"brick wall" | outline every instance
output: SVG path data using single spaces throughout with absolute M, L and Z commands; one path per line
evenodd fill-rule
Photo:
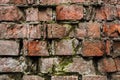
M 120 80 L 120 0 L 0 0 L 0 80 Z

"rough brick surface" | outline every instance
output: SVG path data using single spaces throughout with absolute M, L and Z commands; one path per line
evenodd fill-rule
M 45 79 L 39 76 L 33 75 L 24 75 L 22 80 L 45 80 Z
M 71 30 L 71 33 L 70 31 L 72 27 L 71 25 L 63 24 L 65 25 L 59 24 L 48 24 L 47 27 L 47 37 L 50 38 L 60 38 L 60 39 L 68 36 L 72 37 L 74 35 Z
M 100 24 L 96 22 L 90 22 L 86 23 L 79 23 L 79 27 L 75 29 L 75 34 L 76 38 L 80 39 L 84 38 L 88 38 L 86 37 L 91 38 L 100 38 Z
M 26 69 L 26 65 L 25 62 L 22 62 L 18 60 L 10 58 L 0 58 L 0 72 L 22 72 Z
M 85 41 L 83 42 L 82 55 L 85 56 L 103 56 L 104 52 L 104 42 L 102 41 Z
M 90 76 L 83 76 L 83 80 L 107 80 L 107 77 L 105 76 L 96 75 L 92 75 Z
M 60 79 L 65 80 L 78 80 L 78 76 L 52 76 L 52 80 L 62 80 Z
M 120 22 L 120 0 L 0 0 L 0 80 L 120 80 Z
M 26 21 L 38 21 L 39 20 L 39 16 L 38 18 L 39 14 L 38 11 L 39 13 L 38 8 L 29 8 L 27 9 L 26 10 Z
M 31 56 L 48 56 L 49 55 L 47 47 L 47 42 L 45 41 L 39 41 L 35 40 L 37 41 L 24 41 L 25 51 L 28 51 L 28 54 L 26 55 Z
M 92 61 L 91 60 L 87 61 L 83 59 L 78 57 L 79 58 L 73 58 L 73 62 L 71 63 L 67 66 L 66 66 L 64 70 L 66 70 L 68 72 L 78 72 L 78 73 L 87 75 L 88 74 L 95 74 L 95 70 L 92 64 Z
M 39 17 L 39 21 L 52 21 L 53 17 L 52 18 L 53 14 L 52 8 L 40 8 L 39 11 L 39 15 L 38 13 Z
M 112 80 L 119 80 L 120 79 L 120 75 L 112 75 Z
M 22 11 L 21 13 L 20 9 L 14 6 L 0 6 L 0 21 L 17 21 L 23 19 L 23 16 L 24 18 Z
M 112 58 L 105 58 L 101 60 L 100 61 L 98 64 L 98 68 L 100 72 L 113 72 L 117 71 L 117 68 L 115 62 Z
M 19 54 L 19 44 L 15 41 L 6 41 L 0 40 L 0 55 L 3 56 L 1 55 L 6 56 L 18 56 Z
M 73 55 L 74 53 L 74 49 L 73 48 L 77 46 L 78 42 L 76 39 L 74 39 L 68 40 L 70 39 L 66 40 L 68 39 L 64 40 L 56 41 L 54 42 L 55 46 L 55 55 Z
M 42 58 L 42 60 L 41 58 L 39 62 L 41 63 L 38 63 L 42 66 L 40 67 L 39 67 L 41 72 L 43 73 L 47 73 L 52 71 L 53 65 L 58 64 L 58 62 L 59 62 L 57 58 Z
M 82 6 L 74 5 L 59 5 L 61 6 L 57 6 L 56 10 L 57 20 L 79 20 L 83 18 L 83 7 Z

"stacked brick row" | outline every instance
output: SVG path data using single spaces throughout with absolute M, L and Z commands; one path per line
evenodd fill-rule
M 0 74 L 0 80 L 120 80 L 120 0 L 0 0 Z

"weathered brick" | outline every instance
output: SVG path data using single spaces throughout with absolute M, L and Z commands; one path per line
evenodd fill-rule
M 72 3 L 79 3 L 88 2 L 86 0 L 71 0 Z
M 95 22 L 89 22 L 87 26 L 88 26 L 87 31 L 87 35 L 90 39 L 92 37 L 95 38 L 100 38 L 100 27 L 101 25 L 99 23 Z
M 108 72 L 113 72 L 117 71 L 117 70 L 114 60 L 111 58 L 104 58 L 100 60 L 98 64 L 98 69 L 101 73 Z
M 48 24 L 47 27 L 47 37 L 50 38 L 60 38 L 60 39 L 65 37 L 68 36 L 72 37 L 72 35 L 75 35 L 73 34 L 72 34 L 72 30 L 70 35 L 71 25 L 63 24 L 65 25 L 59 24 Z
M 63 40 L 57 41 L 54 42 L 55 46 L 54 45 L 55 50 L 55 54 L 53 55 L 74 55 L 75 53 L 74 52 L 74 48 L 76 48 L 78 43 L 78 40 L 74 39 L 67 39 Z
M 39 11 L 39 21 L 52 21 L 53 17 L 52 13 L 53 15 L 52 10 L 51 8 L 50 8 L 40 8 Z
M 79 25 L 75 30 L 75 37 L 79 39 L 82 39 L 86 37 L 87 35 L 87 28 L 86 23 L 79 23 Z
M 0 75 L 0 80 L 11 80 L 11 78 L 7 75 Z
M 27 38 L 38 39 L 47 37 L 46 36 L 46 31 L 45 33 L 46 26 L 45 25 L 35 24 L 26 24 L 27 28 Z
M 75 75 L 71 76 L 52 76 L 52 79 L 50 80 L 78 80 L 78 76 L 73 76 Z
M 89 75 L 91 76 L 87 75 L 85 76 L 83 76 L 83 80 L 107 80 L 107 77 L 106 76 L 96 75 Z
M 91 38 L 100 38 L 100 27 L 101 25 L 99 23 L 95 22 L 90 22 L 86 23 L 79 23 L 79 27 L 75 29 L 75 37 L 79 39 L 88 38 L 86 37 Z
M 119 0 L 102 0 L 105 2 L 103 3 L 112 4 L 117 4 Z
M 11 39 L 16 38 L 30 38 L 33 39 L 31 38 L 38 39 L 39 39 L 43 37 L 46 37 L 45 28 L 46 28 L 45 25 L 43 29 L 42 25 L 38 24 L 16 24 L 12 23 L 14 24 L 10 23 L 1 23 L 0 26 L 0 30 L 1 28 L 0 33 L 0 39 L 5 39 L 3 38 L 8 39 L 13 38 Z
M 115 58 L 114 60 L 118 71 L 120 71 L 120 58 L 118 57 L 119 58 Z
M 38 21 L 39 19 L 39 13 L 38 8 L 29 8 L 27 9 L 26 10 L 26 21 Z
M 106 53 L 107 55 L 111 55 L 111 41 L 110 40 L 106 40 Z
M 120 29 L 120 24 L 118 23 L 105 23 L 107 24 L 103 24 L 103 36 L 108 37 L 106 36 L 110 37 L 115 38 L 119 37 Z
M 63 3 L 67 3 L 72 1 L 70 0 L 61 0 L 63 1 L 59 0 L 40 0 L 39 3 L 43 5 L 57 5 Z
M 85 40 L 87 41 L 83 41 L 82 46 L 82 55 L 87 57 L 90 56 L 103 56 L 104 55 L 104 51 L 105 47 L 104 46 L 104 42 L 103 41 L 99 41 L 97 40 L 93 41 Z
M 24 44 L 24 48 L 26 52 L 27 50 L 27 55 L 30 56 L 49 56 L 48 50 L 47 47 L 47 42 L 45 41 L 40 41 L 36 40 L 32 41 L 26 41 L 25 39 Z
M 117 10 L 118 16 L 120 19 L 120 5 L 117 5 Z
M 96 15 L 95 19 L 99 21 L 106 20 L 112 20 L 116 18 L 117 16 L 117 11 L 115 6 L 111 5 L 106 5 L 102 7 L 101 8 L 96 10 Z
M 3 56 L 18 56 L 19 54 L 19 44 L 15 41 L 1 40 L 0 41 L 0 55 Z
M 28 2 L 25 0 L 1 0 L 0 3 L 1 4 L 26 4 Z
M 110 54 L 114 57 L 120 56 L 120 44 L 119 46 L 120 42 L 118 41 L 114 41 L 113 44 L 113 48 L 112 46 L 113 50 L 113 53 Z
M 45 79 L 39 76 L 35 75 L 24 75 L 22 80 L 45 80 Z
M 83 17 L 83 7 L 82 6 L 74 5 L 59 5 L 58 7 L 57 5 L 56 12 L 56 19 L 59 20 L 81 20 Z
M 0 33 L 0 38 L 8 38 L 6 39 L 13 38 L 26 38 L 27 36 L 27 27 L 26 29 L 25 25 L 21 24 L 11 24 L 7 23 L 3 23 L 1 24 L 0 25 L 0 30 L 1 28 Z
M 95 70 L 91 60 L 87 61 L 82 58 L 78 57 L 74 58 L 73 57 L 73 62 L 68 64 L 67 66 L 64 66 L 64 70 L 67 72 L 78 72 L 78 73 L 87 75 L 90 74 L 95 74 Z
M 22 11 L 21 13 L 20 9 L 14 6 L 0 6 L 0 21 L 17 21 L 23 19 L 23 16 L 24 18 Z
M 112 75 L 112 80 L 119 80 L 120 79 L 120 75 Z
M 0 58 L 0 72 L 23 72 L 26 68 L 26 63 L 25 62 L 14 59 L 10 58 Z
M 53 67 L 54 65 L 59 63 L 58 59 L 56 58 L 43 58 L 39 59 L 40 64 L 39 62 L 40 67 L 39 67 L 41 72 L 44 73 L 48 73 L 52 72 Z

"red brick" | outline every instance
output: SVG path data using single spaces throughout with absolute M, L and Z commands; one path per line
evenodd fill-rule
M 113 44 L 113 53 L 111 55 L 114 57 L 120 56 L 120 42 L 118 41 L 114 41 Z
M 2 31 L 0 31 L 1 35 L 0 36 L 2 38 L 22 38 L 27 36 L 27 30 L 25 26 L 24 28 L 24 25 L 15 24 L 11 24 L 3 23 L 4 24 L 0 24 L 0 29 L 1 27 Z
M 6 39 L 13 38 L 26 38 L 27 34 L 27 30 L 25 26 L 26 25 L 20 24 L 11 24 L 7 23 L 3 23 L 1 24 L 0 25 L 0 30 L 1 28 L 0 33 L 0 38 L 8 38 Z
M 13 6 L 0 6 L 0 21 L 17 21 L 23 19 L 24 15 L 23 17 L 23 14 L 17 7 Z
M 46 36 L 46 31 L 45 33 L 46 26 L 45 26 L 38 24 L 27 24 L 27 30 L 28 28 L 27 35 L 28 33 L 27 38 L 35 39 L 39 39 L 43 37 L 44 39 Z
M 0 4 L 5 4 L 10 2 L 10 0 L 0 0 Z
M 63 26 L 62 24 L 49 24 L 47 25 L 47 33 L 49 33 L 47 34 L 48 38 L 63 38 L 67 36 L 70 36 L 70 29 L 71 29 L 71 25 L 64 24 Z M 71 33 L 72 34 L 72 33 Z M 72 36 L 72 35 L 71 35 Z
M 120 30 L 120 24 L 114 23 L 110 23 L 106 24 L 103 24 L 103 34 L 104 36 L 113 37 L 117 38 L 119 36 Z
M 118 71 L 120 71 L 120 58 L 118 57 L 119 58 L 115 58 L 114 60 Z
M 85 0 L 71 0 L 72 3 L 81 3 L 85 2 Z M 87 2 L 87 1 L 86 0 L 86 2 Z
M 4 39 L 15 38 L 31 38 L 32 40 L 32 38 L 36 39 L 40 39 L 42 37 L 46 37 L 45 29 L 43 29 L 42 30 L 42 25 L 36 24 L 17 24 L 5 23 L 1 23 L 0 26 L 0 30 L 1 28 L 0 33 L 0 37 L 1 39 L 6 38 Z M 43 27 L 45 28 L 45 26 Z
M 19 44 L 15 41 L 10 41 L 4 40 L 0 40 L 0 55 L 3 56 L 18 56 L 19 54 Z
M 40 0 L 39 3 L 43 5 L 57 5 L 63 3 L 67 3 L 72 1 L 70 0 L 61 0 L 63 1 L 59 0 Z
M 102 0 L 105 2 L 103 3 L 112 4 L 117 4 L 119 0 Z
M 110 54 L 111 50 L 111 41 L 110 40 L 106 40 L 106 54 L 108 55 L 112 55 Z
M 100 38 L 100 27 L 101 25 L 99 23 L 95 22 L 90 22 L 86 23 L 79 23 L 79 27 L 75 29 L 75 32 L 76 38 L 80 39 L 88 37 L 89 38 Z
M 75 30 L 75 37 L 79 39 L 83 39 L 83 38 L 87 37 L 87 25 L 86 24 L 88 23 L 79 23 L 79 25 Z
M 45 80 L 45 79 L 39 76 L 35 75 L 24 75 L 22 80 Z
M 101 8 L 96 10 L 96 15 L 95 19 L 99 21 L 104 20 L 112 20 L 116 18 L 117 16 L 117 11 L 115 6 L 111 5 L 106 5 L 102 7 Z
M 26 0 L 1 0 L 0 3 L 1 4 L 26 4 L 27 3 Z
M 78 72 L 80 74 L 84 75 L 88 75 L 91 74 L 89 75 L 95 74 L 95 70 L 93 65 L 92 60 L 89 60 L 87 61 L 82 58 L 78 57 L 74 58 L 73 57 L 73 62 L 68 64 L 68 65 L 63 67 L 63 71 L 64 70 L 67 72 Z M 67 60 L 66 59 L 66 61 L 67 61 Z
M 71 76 L 52 76 L 52 79 L 50 80 L 78 80 L 78 76 L 73 76 L 75 75 Z
M 96 41 L 98 40 L 94 41 L 83 41 L 82 46 L 82 55 L 87 57 L 88 56 L 103 56 L 105 47 L 104 46 L 104 42 L 100 41 Z
M 59 63 L 58 59 L 56 58 L 43 58 L 39 59 L 40 64 L 39 62 L 40 67 L 39 68 L 42 73 L 48 73 L 52 72 L 53 68 L 54 65 Z
M 29 8 L 27 9 L 26 10 L 26 21 L 38 21 L 39 19 L 39 13 L 38 8 Z
M 104 58 L 100 60 L 98 64 L 98 69 L 101 73 L 108 72 L 116 72 L 117 70 L 114 60 L 111 58 Z
M 48 56 L 49 54 L 47 48 L 47 42 L 45 41 L 39 41 L 35 40 L 37 41 L 24 41 L 24 45 L 25 51 L 29 51 L 27 52 L 28 54 L 26 55 L 31 56 Z
M 90 39 L 91 37 L 94 38 L 100 38 L 100 27 L 101 25 L 99 23 L 95 22 L 90 22 L 88 23 L 87 34 Z
M 54 49 L 55 47 L 55 54 L 53 55 L 71 55 L 76 54 L 74 52 L 74 48 L 77 46 L 78 42 L 76 39 L 66 39 L 64 40 L 57 41 L 53 42 L 55 43 Z
M 83 7 L 82 6 L 74 5 L 59 5 L 61 6 L 57 6 L 56 11 L 56 19 L 59 20 L 81 20 L 83 17 Z
M 112 80 L 120 80 L 120 75 L 112 75 Z
M 117 10 L 118 16 L 120 19 L 120 5 L 117 5 Z
M 27 66 L 25 62 L 14 59 L 10 58 L 0 58 L 0 72 L 23 72 L 25 70 Z
M 107 80 L 107 77 L 106 76 L 96 75 L 89 75 L 91 76 L 87 75 L 85 76 L 83 76 L 83 80 Z
M 52 15 L 52 9 L 50 8 L 40 8 L 39 11 L 39 21 L 52 21 L 53 16 Z

